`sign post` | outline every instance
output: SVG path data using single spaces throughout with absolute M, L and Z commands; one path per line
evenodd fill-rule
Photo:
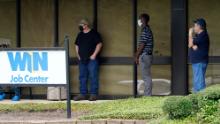
M 67 118 L 71 118 L 71 98 L 70 89 L 71 91 L 70 86 L 71 88 L 70 84 L 69 73 L 70 75 L 69 64 L 69 37 L 67 36 L 66 35 L 64 41 L 65 45 L 64 43 L 66 51 L 66 64 L 67 62 L 66 67 L 66 75 L 67 83 L 66 87 L 67 95 Z
M 12 48 L 0 49 L 0 86 L 20 87 L 24 87 L 29 86 L 27 87 L 47 86 L 45 87 L 52 86 L 62 86 L 66 87 L 67 95 L 67 118 L 71 118 L 71 104 L 70 91 L 69 68 L 69 41 L 68 37 L 66 38 L 65 39 L 65 47 L 42 48 Z

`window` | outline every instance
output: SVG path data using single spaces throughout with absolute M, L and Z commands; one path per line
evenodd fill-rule
M 54 23 L 53 18 L 54 20 L 53 4 L 53 0 L 22 0 L 21 3 L 21 46 L 24 47 L 52 47 L 53 45 L 54 37 L 53 33 Z
M 102 54 L 103 56 L 114 57 L 131 57 L 132 55 L 132 48 L 133 43 L 132 38 L 132 2 L 129 0 L 98 0 L 98 30 L 102 35 L 104 44 L 104 48 Z
M 16 47 L 16 0 L 0 0 L 0 19 L 1 17 L 0 22 L 0 42 L 9 42 L 12 44 L 9 46 L 14 47 Z

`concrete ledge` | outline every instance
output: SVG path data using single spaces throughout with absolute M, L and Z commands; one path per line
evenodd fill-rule
M 78 123 L 76 124 L 91 124 L 93 122 L 90 120 L 81 120 L 76 122 Z
M 138 120 L 137 121 L 133 120 L 124 120 L 123 119 L 122 124 L 136 124 L 136 123 Z
M 121 124 L 122 120 L 107 120 L 107 124 Z
M 93 119 L 92 124 L 107 124 L 107 120 L 94 120 Z
M 44 120 L 40 121 L 33 121 L 35 120 L 31 121 L 1 121 L 0 124 L 147 124 L 147 121 L 145 120 L 124 120 L 118 119 L 116 120 L 71 120 L 65 121 L 67 120 L 63 121 L 42 121 Z

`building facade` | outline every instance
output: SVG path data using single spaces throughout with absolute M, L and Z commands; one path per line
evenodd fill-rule
M 154 56 L 154 64 L 152 67 L 152 74 L 154 81 L 154 85 L 153 89 L 154 95 L 168 95 L 169 93 L 178 94 L 187 94 L 188 90 L 191 90 L 191 84 L 192 71 L 189 64 L 187 64 L 187 29 L 191 26 L 194 19 L 201 17 L 206 18 L 211 41 L 210 52 L 210 64 L 207 73 L 207 82 L 211 84 L 216 83 L 220 83 L 220 74 L 219 70 L 220 54 L 220 34 L 219 30 L 220 26 L 218 22 L 220 18 L 219 12 L 220 0 L 129 0 L 0 0 L 0 40 L 10 40 L 12 48 L 19 47 L 50 47 L 63 46 L 64 35 L 70 35 L 70 64 L 71 92 L 75 94 L 79 93 L 78 89 L 79 85 L 78 80 L 78 69 L 76 59 L 76 54 L 74 48 L 74 44 L 76 36 L 79 32 L 78 27 L 78 22 L 83 18 L 88 18 L 93 24 L 94 28 L 100 32 L 103 38 L 104 47 L 101 54 L 100 81 L 100 94 L 104 96 L 127 96 L 136 95 L 142 92 L 141 80 L 136 85 L 136 80 L 141 79 L 138 68 L 134 65 L 133 58 L 137 40 L 137 36 L 140 31 L 135 25 L 138 15 L 145 12 L 149 14 L 151 18 L 150 25 L 154 34 L 155 41 Z M 45 96 L 48 88 L 40 87 L 38 88 L 32 88 L 32 94 L 36 96 Z M 22 94 L 29 95 L 29 88 L 22 88 Z

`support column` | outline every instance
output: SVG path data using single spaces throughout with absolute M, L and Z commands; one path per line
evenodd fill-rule
M 21 47 L 21 0 L 16 0 L 16 47 Z
M 59 0 L 54 0 L 54 41 L 53 45 L 54 47 L 58 47 L 59 45 Z
M 132 15 L 133 19 L 132 22 L 133 30 L 132 34 L 133 32 L 132 36 L 133 34 L 133 57 L 134 59 L 137 48 L 137 0 L 132 0 Z M 133 96 L 136 97 L 137 97 L 138 93 L 137 95 L 137 65 L 133 60 Z
M 187 63 L 188 59 L 188 55 L 187 53 L 188 49 L 188 45 L 187 30 L 188 32 L 187 25 L 187 18 L 188 16 L 187 11 L 187 7 L 188 5 L 187 0 L 171 0 L 171 17 L 171 30 L 172 54 L 172 70 L 171 68 L 172 74 L 172 78 L 171 91 L 172 95 L 184 95 L 188 94 L 188 65 Z

